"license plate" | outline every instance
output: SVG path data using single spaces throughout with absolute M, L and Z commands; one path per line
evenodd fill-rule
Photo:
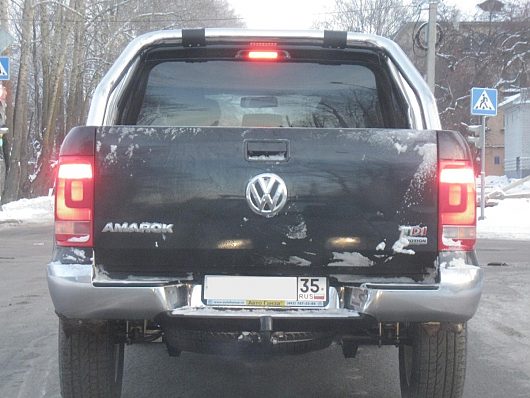
M 327 304 L 328 294 L 327 278 L 323 277 L 271 277 L 249 276 L 224 276 L 208 275 L 204 279 L 203 300 L 204 304 L 211 306 L 260 307 L 323 307 Z

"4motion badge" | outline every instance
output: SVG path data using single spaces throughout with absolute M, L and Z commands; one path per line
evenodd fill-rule
M 265 173 L 253 177 L 249 182 L 246 189 L 246 198 L 250 208 L 256 214 L 269 218 L 278 214 L 283 208 L 287 201 L 287 187 L 282 178 L 275 174 L 269 173 Z

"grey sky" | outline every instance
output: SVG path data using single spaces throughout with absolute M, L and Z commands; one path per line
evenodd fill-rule
M 310 29 L 314 20 L 321 19 L 333 8 L 334 0 L 228 0 L 237 13 L 245 19 L 248 28 L 253 29 Z M 457 4 L 462 11 L 472 15 L 476 10 L 475 5 L 481 1 L 467 0 L 442 0 L 449 4 Z

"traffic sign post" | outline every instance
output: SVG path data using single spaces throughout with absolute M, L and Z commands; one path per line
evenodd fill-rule
M 486 116 L 481 116 L 482 122 L 481 145 L 481 192 L 480 209 L 480 213 L 479 220 L 484 220 L 485 218 L 485 167 L 486 145 L 485 135 L 486 131 Z
M 497 116 L 497 90 L 490 88 L 480 88 L 474 87 L 471 91 L 471 115 L 482 116 Z
M 474 87 L 471 91 L 471 115 L 481 116 L 482 133 L 480 138 L 481 140 L 481 188 L 480 213 L 479 220 L 484 220 L 485 218 L 484 211 L 485 213 L 485 166 L 486 146 L 486 142 L 485 138 L 486 134 L 486 117 L 491 116 L 497 116 L 497 107 L 498 103 L 497 96 L 497 90 L 490 88 L 480 88 Z

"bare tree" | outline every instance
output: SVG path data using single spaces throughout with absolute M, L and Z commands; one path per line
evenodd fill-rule
M 4 139 L 0 137 L 0 199 L 5 184 L 6 172 L 6 164 L 7 160 L 3 154 L 9 152 L 9 143 L 7 135 Z M 0 30 L 7 31 L 8 21 L 8 0 L 0 0 Z M 12 125 L 11 120 L 11 115 L 7 112 L 2 116 L 5 118 L 2 122 L 9 127 Z M 2 90 L 6 90 L 8 94 L 11 90 L 11 86 L 9 81 L 4 81 L 0 83 Z M 9 102 L 9 98 L 5 99 Z M 2 103 L 2 107 L 4 106 Z
M 13 114 L 13 123 L 10 153 L 6 181 L 2 198 L 2 204 L 19 198 L 27 179 L 28 170 L 27 165 L 28 121 L 28 101 L 29 97 L 28 82 L 30 71 L 30 67 L 32 32 L 32 24 L 34 13 L 34 9 L 33 0 L 24 0 L 22 16 L 20 55 L 20 61 L 17 79 L 14 109 Z
M 2 203 L 26 196 L 46 193 L 52 185 L 53 169 L 61 142 L 69 129 L 84 122 L 92 94 L 98 82 L 127 43 L 140 34 L 151 30 L 205 26 L 214 27 L 243 26 L 241 21 L 225 0 L 177 0 L 169 2 L 162 0 L 47 0 L 21 0 L 17 1 L 7 1 L 18 6 L 10 8 L 10 16 L 4 17 L 16 38 L 16 43 L 12 48 L 16 66 L 12 76 L 16 78 L 12 99 L 8 103 L 10 112 L 14 112 L 12 127 L 13 136 L 8 137 L 10 157 L 5 189 L 1 196 Z
M 445 128 L 458 129 L 462 122 L 470 124 L 469 105 L 471 87 L 493 87 L 499 89 L 501 95 L 510 95 L 518 92 L 520 88 L 528 86 L 530 71 L 530 3 L 523 1 L 506 2 L 502 12 L 484 12 L 475 16 L 475 20 L 470 22 L 453 20 L 441 21 L 445 37 L 437 53 L 436 75 L 437 79 L 435 92 L 441 114 L 442 122 Z
M 488 12 L 480 11 L 470 20 L 463 20 L 457 8 L 440 3 L 438 10 L 438 22 L 441 34 L 441 39 L 436 51 L 436 82 L 435 93 L 443 128 L 459 130 L 466 134 L 464 126 L 477 123 L 470 114 L 470 92 L 472 87 L 493 87 L 498 89 L 501 96 L 518 93 L 521 87 L 527 87 L 530 82 L 530 9 L 530 3 L 526 0 L 506 0 L 502 10 Z M 420 71 L 426 72 L 426 48 L 422 39 L 423 23 L 418 21 L 405 24 L 395 38 Z
M 69 0 L 68 4 L 61 5 L 41 3 L 38 7 L 41 17 L 40 22 L 42 65 L 42 75 L 43 89 L 41 98 L 43 110 L 41 117 L 41 144 L 42 150 L 39 155 L 36 173 L 36 184 L 44 187 L 43 191 L 47 188 L 52 178 L 52 170 L 50 162 L 56 153 L 57 132 L 64 129 L 64 120 L 66 116 L 64 112 L 65 71 L 69 46 L 65 45 L 74 34 L 75 18 L 79 13 L 75 8 L 76 0 Z M 54 21 L 51 17 L 53 12 L 56 16 Z M 67 21 L 74 21 L 74 23 L 64 23 Z M 56 22 L 51 25 L 50 21 Z
M 412 18 L 414 8 L 410 3 L 406 3 L 402 0 L 335 0 L 334 10 L 323 20 L 316 23 L 316 27 L 327 29 L 335 29 L 351 31 L 357 31 L 389 37 L 393 36 L 403 24 Z

